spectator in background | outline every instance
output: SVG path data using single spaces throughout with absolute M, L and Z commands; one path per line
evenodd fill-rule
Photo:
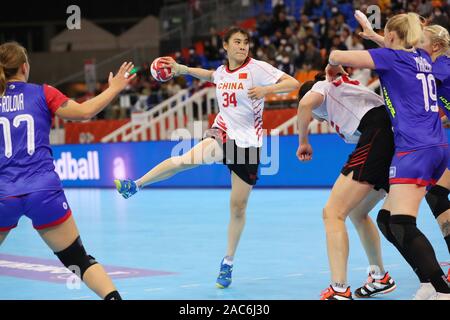
M 189 56 L 187 60 L 187 64 L 192 66 L 195 67 L 202 67 L 202 62 L 200 57 L 196 52 L 194 48 L 190 48 L 189 51 Z
M 277 68 L 290 75 L 294 75 L 295 71 L 295 69 L 294 64 L 290 61 L 292 61 L 287 53 L 282 54 L 282 58 L 279 65 L 278 64 Z
M 345 43 L 345 44 L 349 51 L 350 50 L 364 50 L 365 48 L 363 44 L 362 43 L 362 39 L 356 34 L 352 34 L 347 40 Z
M 341 37 L 336 35 L 336 36 L 333 37 L 331 45 L 331 51 L 336 50 L 345 50 L 349 49 L 347 47 L 342 41 Z
M 303 69 L 303 65 L 305 64 L 306 48 L 306 46 L 303 42 L 299 44 L 298 53 L 297 57 L 295 59 L 294 64 L 297 69 Z
M 418 11 L 419 15 L 425 17 L 429 17 L 431 14 L 433 9 L 431 1 L 427 0 L 421 0 L 419 5 L 418 7 Z
M 269 37 L 273 32 L 273 26 L 271 22 L 269 17 L 265 14 L 263 13 L 258 17 L 257 24 L 257 31 L 260 37 L 261 36 L 267 36 Z
M 286 14 L 284 11 L 280 11 L 278 14 L 278 16 L 274 19 L 273 24 L 273 29 L 276 30 L 282 30 L 284 31 L 288 26 L 289 28 L 289 22 L 287 19 Z
M 302 14 L 300 18 L 297 34 L 296 35 L 298 39 L 302 39 L 306 37 L 306 28 L 307 26 L 311 26 L 310 21 L 308 15 L 304 14 Z
M 320 51 L 312 40 L 309 40 L 306 45 L 306 49 L 303 69 L 310 70 L 319 70 L 323 69 L 323 60 L 321 56 Z
M 306 0 L 305 3 L 303 13 L 310 17 L 310 20 L 317 21 L 318 21 L 320 17 L 324 16 L 325 12 L 325 9 L 322 0 Z
M 182 90 L 181 86 L 174 80 L 176 79 L 171 79 L 167 84 L 167 92 L 169 97 L 176 95 L 176 94 Z
M 439 7 L 435 7 L 433 10 L 433 12 L 431 18 L 432 24 L 435 24 L 440 25 L 445 28 L 448 29 L 449 27 L 449 18 L 446 12 L 442 12 L 444 11 Z
M 215 28 L 213 27 L 211 28 L 210 29 L 210 33 L 209 38 L 204 41 L 204 54 L 207 59 L 211 61 L 216 61 L 221 59 L 220 52 L 221 45 L 221 41 L 219 36 Z
M 178 50 L 175 54 L 175 61 L 176 59 L 177 63 L 184 64 L 186 63 L 186 61 L 184 57 L 183 57 L 179 51 Z

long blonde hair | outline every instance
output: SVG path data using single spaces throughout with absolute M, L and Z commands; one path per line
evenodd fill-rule
M 432 26 L 428 26 L 424 27 L 424 31 L 430 33 L 430 41 L 432 45 L 438 44 L 441 48 L 438 53 L 438 56 L 442 56 L 445 55 L 450 56 L 450 35 L 447 29 L 439 25 L 430 25 Z
M 415 47 L 420 40 L 423 34 L 423 28 L 421 20 L 419 15 L 415 13 L 410 12 L 410 13 L 399 14 L 389 19 L 386 25 L 386 29 L 389 31 L 395 31 L 402 42 L 405 48 L 410 48 Z
M 22 46 L 16 42 L 8 42 L 0 45 L 0 96 L 4 96 L 6 89 L 7 81 L 16 75 L 19 69 L 23 64 L 28 62 L 28 58 L 26 49 Z

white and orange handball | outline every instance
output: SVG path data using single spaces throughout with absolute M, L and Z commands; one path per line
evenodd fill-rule
M 161 61 L 162 57 L 159 57 L 154 60 L 151 65 L 151 71 L 152 77 L 156 80 L 160 82 L 166 82 L 172 79 L 173 77 L 172 71 L 170 67 L 163 67 L 163 62 Z

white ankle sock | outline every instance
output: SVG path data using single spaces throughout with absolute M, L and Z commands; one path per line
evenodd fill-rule
M 334 283 L 336 284 L 332 284 L 332 287 L 334 291 L 341 293 L 345 293 L 347 291 L 348 287 L 348 285 L 347 284 L 341 285 L 343 284 L 338 284 Z
M 234 257 L 226 256 L 224 259 L 224 264 L 226 264 L 232 266 L 233 266 Z
M 371 273 L 371 277 L 376 280 L 380 280 L 384 278 L 386 274 L 387 273 Z

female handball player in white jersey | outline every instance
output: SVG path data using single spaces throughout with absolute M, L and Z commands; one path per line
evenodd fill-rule
M 358 145 L 349 157 L 332 189 L 323 214 L 324 222 L 331 214 L 339 217 L 333 224 L 325 223 L 327 238 L 328 254 L 331 271 L 332 285 L 323 294 L 321 298 L 327 300 L 352 300 L 350 287 L 347 287 L 347 263 L 349 251 L 348 237 L 345 227 L 345 220 L 349 215 L 356 228 L 367 255 L 370 265 L 369 277 L 366 284 L 354 292 L 357 297 L 366 298 L 393 291 L 396 287 L 395 283 L 383 267 L 379 234 L 377 228 L 368 215 L 373 208 L 389 191 L 389 166 L 394 153 L 394 142 L 390 119 L 381 97 L 369 89 L 343 75 L 333 82 L 326 81 L 324 74 L 319 74 L 315 82 L 311 81 L 304 84 L 301 89 L 298 114 L 299 144 L 297 155 L 300 161 L 312 161 L 313 150 L 308 140 L 308 129 L 311 117 L 327 121 L 346 142 Z M 341 225 L 339 230 L 334 224 Z
M 164 58 L 165 65 L 171 68 L 174 75 L 190 75 L 199 79 L 213 82 L 216 86 L 216 94 L 220 111 L 211 128 L 205 134 L 203 140 L 182 156 L 169 158 L 155 167 L 138 180 L 114 180 L 120 194 L 127 198 L 131 196 L 146 185 L 167 179 L 179 172 L 204 164 L 209 164 L 220 161 L 227 165 L 231 172 L 231 194 L 230 209 L 231 213 L 228 231 L 228 245 L 226 254 L 221 263 L 220 273 L 215 284 L 220 288 L 226 288 L 231 284 L 232 276 L 233 261 L 239 240 L 245 224 L 245 216 L 248 199 L 253 186 L 256 182 L 259 163 L 259 152 L 262 145 L 263 132 L 262 125 L 262 118 L 265 96 L 270 93 L 290 92 L 299 88 L 299 82 L 292 77 L 266 63 L 249 57 L 249 34 L 245 30 L 233 27 L 224 36 L 223 46 L 227 53 L 228 62 L 214 71 L 197 68 L 192 68 L 178 64 L 171 58 Z

